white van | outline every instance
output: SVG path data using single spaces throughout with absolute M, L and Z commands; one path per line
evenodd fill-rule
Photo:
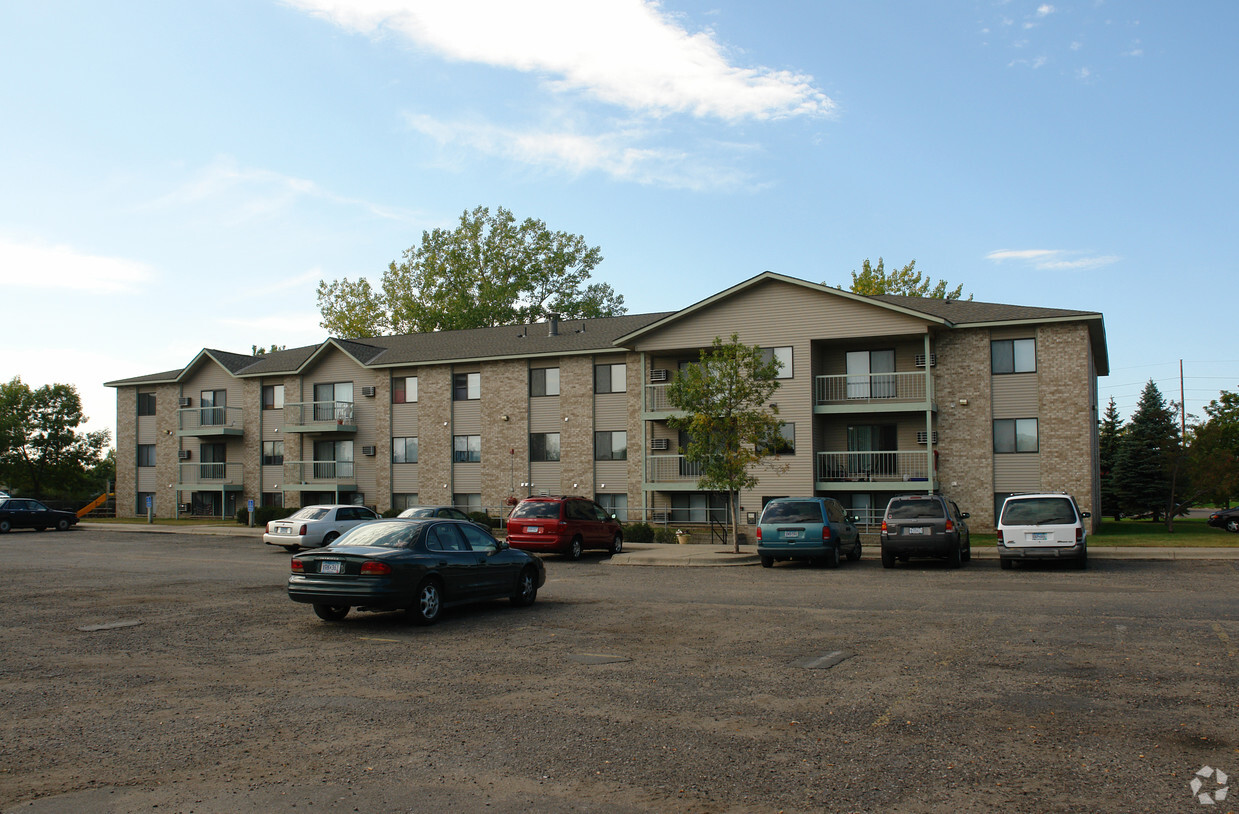
M 1071 559 L 1077 568 L 1084 569 L 1087 564 L 1087 530 L 1083 520 L 1090 517 L 1090 513 L 1080 511 L 1074 497 L 1065 493 L 1034 493 L 1011 495 L 1004 500 L 997 525 L 997 547 L 1002 569 L 1010 569 L 1015 560 L 1047 559 Z

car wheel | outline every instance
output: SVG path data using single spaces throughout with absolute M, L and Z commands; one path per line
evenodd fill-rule
M 774 562 L 774 558 L 770 556 L 762 555 L 760 558 L 761 565 L 765 568 L 771 568 Z
M 439 618 L 442 611 L 442 599 L 441 588 L 438 582 L 432 579 L 427 579 L 420 584 L 414 596 L 414 605 L 408 609 L 408 614 L 416 625 L 433 625 Z
M 336 532 L 333 531 L 326 534 L 323 539 L 322 544 L 324 547 L 329 545 L 337 539 L 340 535 Z
M 894 554 L 883 550 L 881 553 L 881 561 L 884 568 L 893 568 L 895 565 L 896 558 Z
M 1074 566 L 1076 570 L 1085 570 L 1087 567 L 1087 548 L 1081 554 L 1074 562 Z
M 1013 560 L 1006 558 L 1000 558 L 1000 568 L 1003 570 L 1011 570 L 1013 566 Z
M 12 528 L 11 521 L 7 519 L 2 519 L 4 520 L 0 520 L 0 533 L 6 533 L 10 532 Z
M 1226 530 L 1232 533 L 1239 533 L 1239 518 L 1232 518 L 1227 520 L 1226 525 Z
M 962 554 L 962 558 L 964 562 L 970 561 L 971 557 L 971 551 L 970 540 L 966 545 L 964 549 Z
M 623 543 L 622 535 L 620 533 L 616 533 L 613 539 L 610 552 L 613 555 L 622 553 Z
M 283 546 L 284 550 L 289 553 L 295 553 L 300 550 L 300 546 L 296 545 L 287 545 Z
M 66 531 L 69 529 L 70 525 L 69 521 L 65 518 L 60 518 L 57 522 L 55 527 L 57 531 Z
M 853 562 L 861 560 L 862 548 L 860 541 L 858 539 L 852 550 L 846 555 L 848 560 Z
M 519 607 L 525 607 L 533 604 L 536 599 L 538 589 L 536 576 L 532 568 L 526 568 L 519 575 L 516 589 L 510 598 L 511 603 Z
M 580 537 L 574 537 L 570 542 L 567 554 L 568 558 L 575 561 L 580 559 L 582 555 L 582 541 Z
M 962 563 L 962 553 L 960 545 L 957 543 L 952 546 L 947 555 L 947 566 L 952 569 L 961 567 Z
M 829 568 L 838 568 L 840 561 L 840 553 L 837 546 L 831 549 L 824 559 L 824 564 Z
M 339 621 L 345 618 L 348 614 L 350 610 L 350 606 L 338 606 L 323 604 L 314 604 L 313 609 L 316 615 L 321 619 L 325 621 Z

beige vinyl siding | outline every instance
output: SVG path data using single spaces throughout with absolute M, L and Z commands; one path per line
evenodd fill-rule
M 482 493 L 481 463 L 471 462 L 473 463 L 454 463 L 452 467 L 452 493 Z
M 595 461 L 595 479 L 599 484 L 606 483 L 609 491 L 622 489 L 627 477 L 627 461 Z
M 627 417 L 627 394 L 622 393 L 618 394 L 595 394 L 595 430 L 621 430 L 626 427 Z
M 556 396 L 538 397 L 529 399 L 529 433 L 561 432 L 562 428 L 560 397 Z
M 283 491 L 285 487 L 284 467 L 280 466 L 261 466 L 262 477 L 262 481 L 265 491 Z
M 1040 489 L 1040 454 L 994 454 L 994 492 L 1036 491 Z
M 419 464 L 392 464 L 392 491 L 396 493 L 419 493 Z M 387 453 L 390 457 L 390 445 Z
M 543 493 L 552 494 L 557 494 L 561 492 L 561 476 L 562 470 L 560 462 L 530 462 L 529 468 L 530 472 L 530 493 L 535 495 Z
M 1038 416 L 1039 391 L 1038 386 L 1038 375 L 1033 373 L 997 375 L 992 377 L 992 391 L 993 415 L 994 419 L 1013 418 L 1033 418 Z
M 923 372 L 925 368 L 916 366 L 916 356 L 924 354 L 924 340 L 920 338 L 909 340 L 901 338 L 897 340 L 891 337 L 873 337 L 862 341 L 847 341 L 833 342 L 819 350 L 818 356 L 822 365 L 818 375 L 846 375 L 847 353 L 851 351 L 872 351 L 895 350 L 895 373 Z
M 157 435 L 156 423 L 157 417 L 156 415 L 137 417 L 136 434 L 136 442 L 139 444 L 152 444 L 156 443 Z
M 453 401 L 452 431 L 454 435 L 477 435 L 481 433 L 481 400 Z
M 137 486 L 136 491 L 141 492 L 160 492 L 157 487 L 158 481 L 156 467 L 138 467 L 137 470 L 136 482 Z
M 344 353 L 333 348 L 323 354 L 311 368 L 306 371 L 302 378 L 303 401 L 312 401 L 315 384 L 351 382 L 353 386 L 354 422 L 359 431 L 352 434 L 328 434 L 303 436 L 302 448 L 294 454 L 286 438 L 285 460 L 312 460 L 314 440 L 353 440 L 354 480 L 358 489 L 365 497 L 366 502 L 373 505 L 377 499 L 376 456 L 362 455 L 362 447 L 369 445 L 376 445 L 376 451 L 385 449 L 390 457 L 390 438 L 377 439 L 376 431 L 378 406 L 375 398 L 361 395 L 363 387 L 376 385 L 377 375 L 387 376 L 386 372 L 377 373 L 365 369 Z M 381 409 L 387 410 L 390 405 L 382 404 Z M 286 391 L 286 403 L 292 400 Z
M 392 408 L 392 437 L 418 436 L 419 404 L 394 404 Z

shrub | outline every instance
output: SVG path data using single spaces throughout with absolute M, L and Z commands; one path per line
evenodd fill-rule
M 287 507 L 262 506 L 255 508 L 254 515 L 255 527 L 262 527 L 271 521 L 285 518 L 294 513 L 298 509 Z M 236 517 L 237 522 L 242 525 L 248 525 L 248 509 L 244 506 L 238 510 Z
M 494 531 L 500 524 L 500 520 L 489 516 L 486 512 L 479 511 L 468 513 L 469 518 L 475 522 L 483 524 Z
M 664 544 L 677 542 L 675 532 L 667 527 L 659 527 L 654 532 L 654 542 Z
M 635 543 L 646 543 L 653 542 L 655 538 L 654 528 L 649 524 L 644 522 L 636 522 L 623 527 L 623 536 L 625 541 Z
M 386 518 L 394 518 L 398 516 L 401 510 L 394 508 L 390 508 L 381 513 L 381 517 Z

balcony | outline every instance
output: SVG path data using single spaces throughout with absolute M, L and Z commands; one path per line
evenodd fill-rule
M 178 465 L 178 473 L 176 489 L 180 491 L 242 491 L 244 484 L 244 465 L 238 462 L 204 462 L 200 463 L 183 463 Z
M 901 411 L 925 408 L 928 403 L 926 387 L 926 374 L 921 372 L 850 375 L 824 375 L 815 377 L 815 411 L 828 413 L 849 412 Z
M 669 414 L 678 411 L 666 397 L 667 383 L 645 385 L 644 409 L 645 413 L 656 413 Z
M 684 455 L 669 454 L 667 455 L 650 455 L 646 457 L 647 467 L 647 481 L 652 484 L 690 484 L 695 485 L 702 475 L 702 468 L 700 464 L 688 461 Z
M 306 487 L 322 486 L 345 491 L 356 491 L 355 465 L 353 461 L 285 461 L 284 470 L 285 490 L 295 486 Z
M 178 409 L 178 437 L 218 437 L 243 435 L 243 416 L 242 409 L 237 407 L 201 407 Z
M 282 428 L 282 432 L 309 433 L 357 433 L 357 427 L 354 421 L 354 403 L 343 401 L 314 401 L 310 402 L 285 402 L 283 412 L 284 422 Z
M 907 487 L 916 490 L 923 489 L 929 478 L 930 456 L 925 450 L 913 451 L 826 451 L 816 453 L 816 476 L 819 489 L 835 488 L 848 483 L 850 488 L 871 489 L 897 489 L 913 483 L 918 485 Z

